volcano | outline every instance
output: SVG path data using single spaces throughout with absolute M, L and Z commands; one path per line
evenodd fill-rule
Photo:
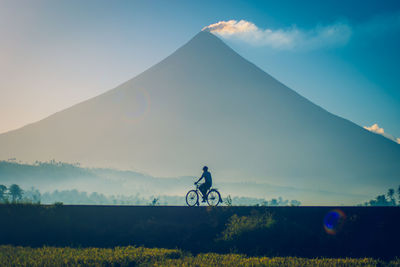
M 55 159 L 66 162 L 79 162 L 85 166 L 108 167 L 133 170 L 161 177 L 172 177 L 188 175 L 198 175 L 203 165 L 208 165 L 215 179 L 225 182 L 254 183 L 267 183 L 287 187 L 354 194 L 386 191 L 388 187 L 398 185 L 400 174 L 400 146 L 384 137 L 374 134 L 347 120 L 332 114 L 303 97 L 236 53 L 221 40 L 209 32 L 201 32 L 168 57 L 134 78 L 105 93 L 56 113 L 40 121 L 0 135 L 0 159 L 14 158 L 29 162 Z

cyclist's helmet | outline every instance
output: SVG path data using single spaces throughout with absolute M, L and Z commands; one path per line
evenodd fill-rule
M 206 167 L 205 165 L 203 168 L 203 171 L 207 171 L 208 169 L 207 165 Z

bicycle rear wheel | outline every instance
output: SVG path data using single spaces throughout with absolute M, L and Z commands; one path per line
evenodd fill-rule
M 220 194 L 217 190 L 213 189 L 212 190 L 211 189 L 207 195 L 207 202 L 209 206 L 216 206 L 221 202 L 221 198 Z
M 186 197 L 186 201 L 187 205 L 191 207 L 197 205 L 199 200 L 199 196 L 196 190 L 191 190 L 187 193 Z

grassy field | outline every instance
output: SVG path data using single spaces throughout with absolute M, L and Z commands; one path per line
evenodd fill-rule
M 149 206 L 102 206 L 22 205 L 0 205 L 0 214 L 4 214 L 0 222 L 0 245 L 8 245 L 39 248 L 44 246 L 57 247 L 86 248 L 90 247 L 107 248 L 132 246 L 156 248 L 179 249 L 196 255 L 200 253 L 210 253 L 227 254 L 232 252 L 251 256 L 318 258 L 371 258 L 389 261 L 400 256 L 398 245 L 400 238 L 400 229 L 398 225 L 400 218 L 400 207 L 340 207 L 343 224 L 334 229 L 325 229 L 324 220 L 336 207 L 233 207 L 201 208 Z
M 38 248 L 7 246 L 0 246 L 0 266 L 400 266 L 400 260 L 385 261 L 369 258 L 316 258 L 312 259 L 293 257 L 248 257 L 238 254 L 218 254 L 214 253 L 200 254 L 194 256 L 176 249 L 169 249 L 149 248 L 126 246 L 128 247 L 102 248 L 68 248 L 46 247 Z

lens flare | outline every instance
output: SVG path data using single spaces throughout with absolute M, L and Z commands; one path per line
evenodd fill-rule
M 339 209 L 335 209 L 330 211 L 325 215 L 323 223 L 324 223 L 324 228 L 327 234 L 334 235 L 338 233 L 341 229 L 345 221 L 346 217 L 345 213 Z

